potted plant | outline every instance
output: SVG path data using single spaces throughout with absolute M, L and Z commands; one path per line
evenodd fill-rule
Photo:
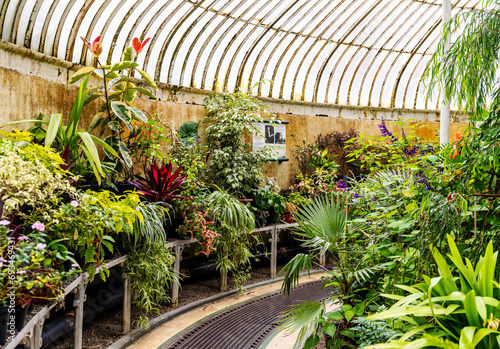
M 132 82 L 131 78 L 136 74 L 141 76 L 150 88 L 157 90 L 156 84 L 146 72 L 138 68 L 137 57 L 151 39 L 149 37 L 142 42 L 137 38 L 133 38 L 132 45 L 123 52 L 120 62 L 114 64 L 104 65 L 98 60 L 102 50 L 101 38 L 99 35 L 91 44 L 87 39 L 81 38 L 96 60 L 97 67 L 85 67 L 76 72 L 70 80 L 70 84 L 74 84 L 84 78 L 88 79 L 91 74 L 102 79 L 102 86 L 91 87 L 86 96 L 85 103 L 95 100 L 101 100 L 102 104 L 89 128 L 89 132 L 99 127 L 101 136 L 107 132 L 111 134 L 104 139 L 105 143 L 121 156 L 117 157 L 112 153 L 105 149 L 106 156 L 105 161 L 110 170 L 111 180 L 116 183 L 127 178 L 123 178 L 133 165 L 130 147 L 130 143 L 134 141 L 140 122 L 149 122 L 146 114 L 134 105 L 135 98 L 141 94 L 153 99 L 158 99 L 147 89 L 139 86 Z M 133 136 L 129 140 L 129 135 Z
M 284 197 L 280 195 L 272 192 L 270 185 L 266 185 L 260 190 L 253 190 L 256 206 L 261 210 L 265 210 L 269 211 L 270 215 L 270 223 L 274 223 L 279 222 L 281 215 L 285 212 L 286 206 L 286 201 Z
M 143 177 L 138 175 L 136 180 L 128 181 L 137 188 L 139 194 L 146 200 L 153 203 L 157 203 L 168 208 L 172 208 L 170 201 L 177 198 L 180 199 L 186 199 L 186 197 L 179 195 L 182 191 L 181 187 L 185 181 L 187 177 L 186 175 L 181 175 L 182 168 L 179 168 L 173 173 L 173 165 L 171 161 L 166 164 L 164 160 L 159 166 L 155 158 L 149 165 Z M 168 233 L 168 227 L 164 230 Z M 166 221 L 170 222 L 170 217 Z
M 253 124 L 272 118 L 263 102 L 252 96 L 252 91 L 241 91 L 234 94 L 213 95 L 205 99 L 207 114 L 205 121 L 208 125 L 206 131 L 209 156 L 204 173 L 206 179 L 220 188 L 240 197 L 251 197 L 252 190 L 259 187 L 264 177 L 262 170 L 268 159 L 273 157 L 274 151 L 268 147 L 264 147 L 256 151 L 252 151 L 252 147 L 244 138 L 260 132 Z

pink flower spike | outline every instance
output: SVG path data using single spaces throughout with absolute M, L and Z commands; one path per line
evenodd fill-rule
M 136 53 L 140 53 L 149 41 L 151 38 L 152 37 L 146 38 L 142 43 L 136 36 L 132 41 L 132 46 L 134 50 Z
M 36 247 L 42 249 L 46 248 L 47 246 L 47 245 L 43 243 L 38 243 Z
M 10 225 L 10 221 L 6 220 L 1 220 L 0 223 L 0 225 L 5 226 L 6 226 Z
M 21 271 L 17 271 L 17 274 L 22 275 L 20 274 L 24 274 L 27 272 L 24 270 L 19 270 Z
M 26 236 L 21 236 L 17 239 L 20 240 L 28 240 L 30 239 Z
M 35 223 L 30 227 L 33 229 L 43 232 L 45 229 L 45 227 L 43 223 L 37 222 Z
M 79 206 L 79 205 L 78 201 L 74 200 L 73 199 L 70 203 L 71 206 L 75 207 L 75 208 Z

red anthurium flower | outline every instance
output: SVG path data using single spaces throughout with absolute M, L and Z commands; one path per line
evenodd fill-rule
M 136 53 L 140 53 L 149 41 L 151 38 L 152 37 L 146 38 L 142 43 L 136 36 L 132 41 L 132 46 L 134 50 Z
M 101 36 L 98 36 L 93 42 L 91 45 L 90 41 L 83 37 L 81 37 L 85 44 L 95 57 L 99 57 L 99 56 L 102 52 L 103 49 L 102 48 Z

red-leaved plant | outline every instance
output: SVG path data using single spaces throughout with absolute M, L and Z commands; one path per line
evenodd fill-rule
M 135 186 L 142 195 L 148 200 L 152 202 L 159 202 L 166 206 L 170 207 L 168 201 L 177 198 L 185 199 L 186 197 L 178 195 L 181 191 L 181 186 L 184 182 L 187 176 L 181 176 L 182 169 L 180 167 L 172 174 L 173 169 L 172 162 L 168 162 L 167 164 L 163 161 L 160 167 L 155 159 L 153 160 L 145 173 L 144 177 L 137 176 L 138 180 L 133 181 L 129 181 L 129 183 Z

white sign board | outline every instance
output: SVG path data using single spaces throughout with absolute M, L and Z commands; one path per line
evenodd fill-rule
M 276 158 L 286 158 L 286 129 L 284 124 L 258 123 L 252 124 L 261 132 L 253 135 L 253 152 L 266 146 L 273 148 Z

